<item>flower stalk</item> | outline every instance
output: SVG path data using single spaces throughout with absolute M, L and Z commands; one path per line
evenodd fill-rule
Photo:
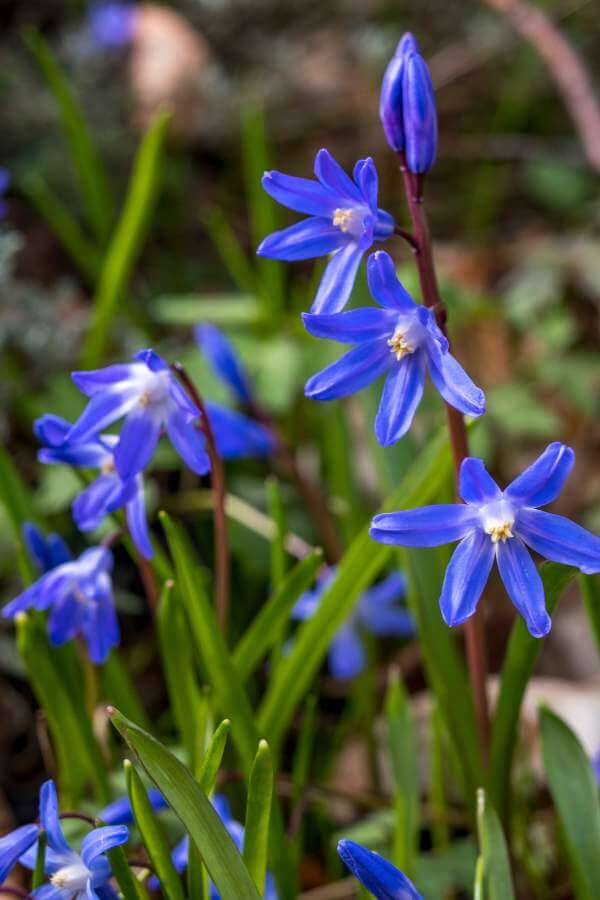
M 404 153 L 400 152 L 399 157 L 407 204 L 411 221 L 413 250 L 424 304 L 433 311 L 439 328 L 447 338 L 447 311 L 439 291 L 434 261 L 430 231 L 423 199 L 423 178 L 410 172 L 407 167 Z M 479 738 L 484 762 L 488 762 L 491 734 L 488 698 L 486 685 L 487 671 L 487 661 L 486 644 L 482 618 L 483 613 L 481 607 L 465 622 L 464 629 L 467 664 L 473 692 Z M 462 461 L 469 456 L 468 438 L 463 414 L 445 402 L 448 429 L 455 470 L 457 479 Z

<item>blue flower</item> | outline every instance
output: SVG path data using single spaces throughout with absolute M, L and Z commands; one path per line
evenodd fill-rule
M 376 853 L 350 840 L 343 840 L 338 843 L 337 850 L 342 860 L 355 877 L 370 891 L 377 900 L 423 900 L 411 881 L 399 870 L 388 861 Z
M 370 292 L 383 309 L 369 307 L 338 314 L 317 316 L 304 313 L 304 324 L 311 335 L 357 345 L 337 361 L 310 379 L 305 386 L 306 397 L 318 400 L 329 400 L 354 394 L 388 371 L 375 424 L 375 432 L 380 443 L 385 446 L 399 440 L 409 429 L 422 396 L 427 369 L 435 386 L 446 402 L 465 414 L 479 417 L 485 410 L 485 398 L 448 350 L 448 342 L 436 324 L 433 313 L 425 307 L 415 304 L 397 278 L 393 262 L 387 252 L 379 251 L 369 258 L 367 270 Z
M 79 529 L 84 532 L 96 529 L 106 515 L 124 506 L 129 531 L 137 548 L 144 557 L 151 558 L 153 553 L 145 510 L 143 477 L 140 473 L 124 481 L 117 474 L 113 451 L 118 439 L 113 435 L 93 436 L 86 440 L 73 442 L 67 438 L 72 427 L 68 421 L 57 416 L 46 414 L 34 422 L 34 431 L 39 441 L 48 445 L 38 452 L 38 459 L 45 464 L 66 464 L 78 467 L 100 469 L 100 476 L 78 495 L 72 506 L 73 517 Z
M 9 171 L 5 167 L 0 167 L 0 218 L 4 218 L 6 215 L 8 210 L 7 205 L 4 199 L 4 196 L 11 182 L 11 176 Z
M 323 275 L 318 291 L 311 308 L 312 313 L 334 313 L 343 309 L 349 298 L 362 256 L 375 242 L 387 239 L 395 231 L 392 216 L 377 207 L 378 177 L 372 158 L 356 162 L 352 180 L 327 151 L 323 149 L 318 152 L 315 162 L 315 174 L 318 181 L 289 176 L 276 171 L 266 172 L 262 181 L 265 191 L 277 201 L 295 211 L 307 214 L 308 218 L 282 231 L 273 233 L 262 242 L 257 251 L 259 255 L 276 259 L 292 261 L 313 258 L 333 253 Z
M 33 896 L 42 900 L 117 900 L 117 896 L 110 884 L 112 874 L 109 862 L 105 854 L 108 850 L 127 842 L 129 834 L 126 826 L 112 826 L 95 828 L 82 839 L 80 854 L 73 850 L 66 841 L 61 826 L 56 789 L 53 781 L 47 781 L 42 786 L 40 793 L 40 824 L 46 833 L 45 872 L 50 878 L 50 882 L 33 891 Z M 33 869 L 36 862 L 37 846 L 32 846 L 20 859 L 22 864 Z
M 48 572 L 54 568 L 72 559 L 71 552 L 62 537 L 54 533 L 45 536 L 36 525 L 30 522 L 25 522 L 22 531 L 24 541 L 30 555 L 36 564 L 41 574 Z
M 115 824 L 128 825 L 134 823 L 134 816 L 130 800 L 126 795 L 119 798 L 107 806 L 98 813 L 97 819 L 107 825 L 117 825 Z M 148 789 L 148 799 L 152 808 L 157 812 L 169 808 L 161 793 L 155 788 Z
M 551 627 L 551 620 L 546 610 L 542 579 L 525 545 L 549 560 L 577 567 L 589 574 L 600 571 L 600 539 L 568 519 L 539 509 L 557 497 L 574 464 L 574 451 L 560 443 L 556 442 L 549 445 L 536 461 L 502 491 L 491 477 L 480 459 L 468 458 L 463 461 L 460 471 L 459 492 L 465 504 L 437 505 L 375 516 L 370 534 L 379 543 L 405 546 L 432 547 L 459 540 L 446 572 L 440 599 L 441 612 L 448 626 L 458 625 L 473 614 L 495 560 L 509 596 L 535 638 L 547 634 Z
M 89 26 L 93 43 L 100 49 L 109 49 L 120 48 L 128 44 L 132 40 L 137 12 L 134 6 L 130 3 L 110 2 L 97 2 L 92 5 L 89 11 L 88 18 Z
M 412 616 L 395 602 L 405 594 L 405 580 L 401 573 L 396 572 L 380 583 L 363 592 L 350 616 L 337 633 L 329 649 L 329 666 L 334 677 L 344 679 L 353 678 L 361 672 L 365 664 L 365 655 L 360 633 L 360 626 L 377 636 L 397 636 L 408 637 L 415 633 Z M 303 621 L 312 617 L 318 608 L 324 591 L 335 577 L 337 570 L 333 567 L 324 569 L 318 580 L 315 588 L 304 593 L 297 602 L 292 612 L 292 618 Z
M 403 100 L 404 80 L 406 68 L 406 60 L 409 54 L 418 52 L 418 46 L 415 39 L 411 33 L 407 32 L 403 36 L 397 46 L 396 50 L 385 71 L 381 89 L 379 111 L 384 132 L 389 145 L 396 153 L 405 150 L 405 141 L 403 107 Z
M 227 337 L 215 326 L 209 323 L 204 323 L 196 326 L 194 332 L 197 344 L 218 377 L 222 379 L 231 389 L 239 402 L 246 405 L 252 402 L 252 392 L 249 378 L 239 358 Z
M 77 634 L 81 634 L 86 642 L 91 661 L 95 663 L 104 663 L 112 648 L 118 645 L 120 637 L 118 622 L 114 606 L 110 573 L 113 562 L 110 551 L 102 547 L 96 547 L 85 550 L 78 559 L 63 563 L 43 575 L 15 599 L 7 604 L 2 611 L 3 617 L 12 618 L 28 609 L 49 610 L 48 631 L 51 643 L 57 646 L 69 641 Z
M 32 824 L 19 827 L 0 839 L 0 885 L 4 882 L 6 878 L 25 852 L 37 842 L 39 831 L 39 826 Z

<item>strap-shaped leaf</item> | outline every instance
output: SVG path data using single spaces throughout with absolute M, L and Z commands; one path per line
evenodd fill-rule
M 508 852 L 506 843 L 500 822 L 495 811 L 488 801 L 484 789 L 479 789 L 477 795 L 477 821 L 483 871 L 483 881 L 486 900 L 513 900 L 514 892 Z
M 385 702 L 385 713 L 394 789 L 395 830 L 394 835 L 394 853 L 393 862 L 410 877 L 414 877 L 414 868 L 417 848 L 419 775 L 418 771 L 417 752 L 413 721 L 407 693 L 397 673 L 393 671 Z
M 111 720 L 127 742 L 156 786 L 188 832 L 223 900 L 259 900 L 259 895 L 242 858 L 208 798 L 188 768 L 155 739 L 115 710 L 109 708 Z
M 273 768 L 270 750 L 267 742 L 262 740 L 259 745 L 249 779 L 248 786 L 243 853 L 244 860 L 260 893 L 264 893 L 264 886 L 267 868 L 270 813 L 273 793 Z

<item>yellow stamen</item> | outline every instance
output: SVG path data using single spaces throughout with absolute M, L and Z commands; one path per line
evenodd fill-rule
M 401 360 L 405 356 L 413 352 L 414 348 L 407 342 L 404 332 L 397 330 L 390 339 L 388 339 L 387 343 L 391 350 L 391 352 L 395 354 L 397 360 Z
M 512 523 L 506 522 L 496 525 L 490 526 L 485 530 L 490 536 L 493 543 L 497 543 L 500 541 L 504 542 L 509 538 L 514 537 L 512 530 Z
M 341 231 L 345 233 L 349 230 L 353 219 L 353 209 L 345 209 L 339 208 L 334 211 L 333 218 L 333 225 L 340 228 Z
M 144 408 L 149 407 L 151 400 L 150 394 L 148 391 L 144 391 L 141 395 L 139 399 L 139 404 Z
M 113 474 L 116 469 L 115 465 L 114 458 L 111 457 L 102 463 L 100 470 L 102 474 Z

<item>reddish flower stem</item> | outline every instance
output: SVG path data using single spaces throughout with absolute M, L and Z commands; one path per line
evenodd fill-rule
M 439 291 L 434 263 L 431 239 L 428 222 L 423 202 L 423 178 L 408 172 L 402 153 L 400 159 L 407 203 L 412 224 L 412 236 L 415 242 L 414 251 L 423 301 L 427 307 L 433 310 L 440 329 L 447 338 L 447 312 Z M 477 610 L 465 623 L 464 628 L 467 663 L 473 692 L 480 744 L 485 764 L 489 760 L 490 738 L 490 720 L 486 685 L 487 669 L 486 643 L 481 610 Z M 462 462 L 469 454 L 468 438 L 463 415 L 453 407 L 446 403 L 447 422 L 455 469 L 457 488 L 459 471 Z
M 215 534 L 215 603 L 217 616 L 221 629 L 225 633 L 228 629 L 230 597 L 230 553 L 225 509 L 226 489 L 224 466 L 217 448 L 213 430 L 202 398 L 183 366 L 179 363 L 174 363 L 171 368 L 181 382 L 193 402 L 200 412 L 199 427 L 205 436 L 207 451 L 211 465 L 211 478 L 215 501 L 213 506 Z

